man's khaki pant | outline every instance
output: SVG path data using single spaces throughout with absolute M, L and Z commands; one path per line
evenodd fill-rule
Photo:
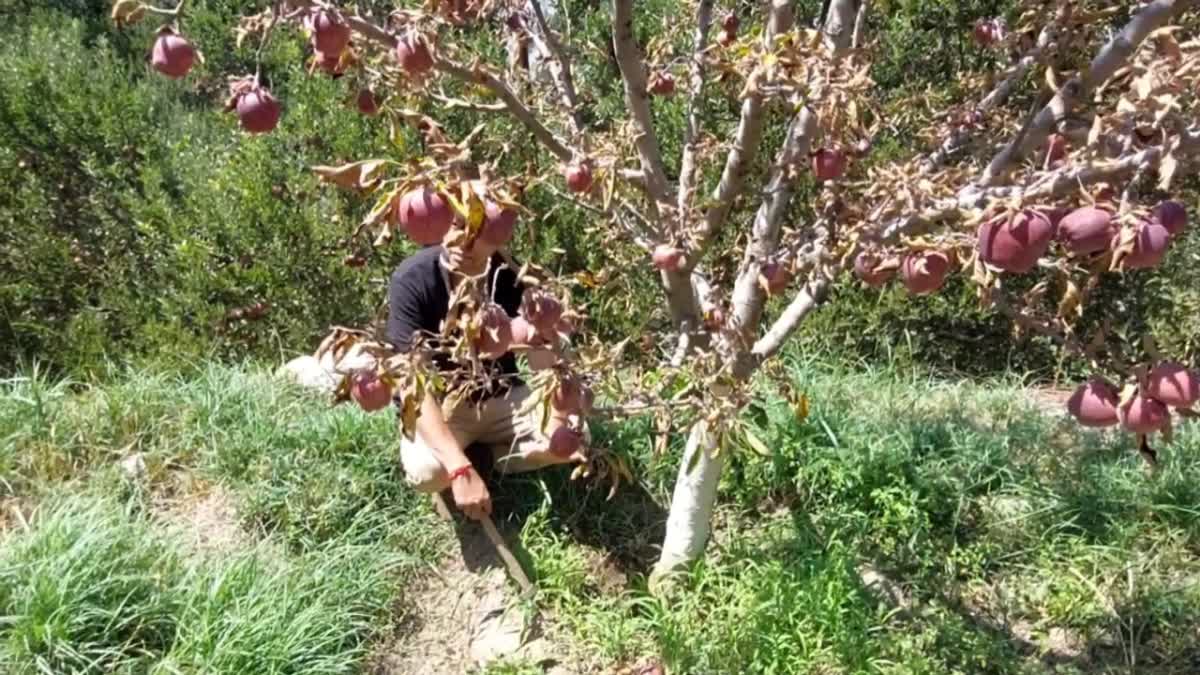
M 549 441 L 542 432 L 539 416 L 540 406 L 535 406 L 529 413 L 520 411 L 533 394 L 527 386 L 522 385 L 512 389 L 506 396 L 489 399 L 478 405 L 470 402 L 465 402 L 452 411 L 446 421 L 451 432 L 462 448 L 477 443 L 491 447 L 496 470 L 502 473 L 517 473 L 538 468 L 545 464 L 530 461 L 528 457 L 531 452 L 546 450 Z M 416 489 L 423 492 L 434 492 L 444 487 L 440 481 L 448 467 L 443 467 L 418 432 L 411 441 L 401 433 L 400 458 L 407 480 Z

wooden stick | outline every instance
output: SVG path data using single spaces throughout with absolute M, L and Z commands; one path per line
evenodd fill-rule
M 525 572 L 497 529 L 496 525 L 490 516 L 485 516 L 480 522 L 487 536 L 504 562 L 510 574 L 522 589 L 522 593 L 533 595 L 534 587 Z

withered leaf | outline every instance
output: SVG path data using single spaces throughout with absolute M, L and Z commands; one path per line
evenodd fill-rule
M 332 183 L 344 189 L 353 190 L 362 190 L 372 188 L 378 181 L 377 171 L 384 165 L 384 160 L 364 160 L 340 166 L 327 166 L 321 165 L 313 166 L 312 169 L 322 181 Z

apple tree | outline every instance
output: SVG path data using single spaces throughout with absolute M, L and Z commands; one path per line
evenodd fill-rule
M 1173 421 L 1196 415 L 1200 374 L 1157 350 L 1151 336 L 1127 336 L 1109 321 L 1095 327 L 1079 321 L 1089 300 L 1111 275 L 1151 274 L 1187 227 L 1188 209 L 1170 192 L 1199 152 L 1200 43 L 1194 11 L 1200 0 L 1155 0 L 1124 7 L 1100 0 L 1023 0 L 1011 18 L 982 18 L 969 33 L 976 48 L 994 53 L 995 71 L 956 82 L 957 101 L 941 110 L 914 99 L 899 118 L 885 114 L 870 73 L 878 42 L 869 34 L 871 13 L 890 11 L 885 0 L 825 0 L 819 17 L 798 17 L 790 0 L 723 6 L 713 0 L 687 0 L 668 20 L 645 31 L 635 0 L 615 0 L 583 18 L 608 22 L 604 44 L 576 43 L 558 7 L 547 0 L 429 0 L 422 7 L 370 9 L 330 0 L 277 0 L 230 26 L 245 43 L 263 45 L 271 38 L 308 40 L 314 73 L 347 74 L 358 109 L 395 127 L 411 126 L 425 139 L 422 156 L 382 156 L 313 169 L 323 180 L 372 200 L 373 207 L 355 231 L 383 247 L 400 234 L 422 244 L 482 237 L 505 243 L 530 220 L 521 197 L 541 190 L 576 207 L 611 246 L 614 270 L 588 270 L 591 282 L 632 269 L 655 275 L 671 318 L 668 352 L 654 372 L 613 367 L 641 335 L 610 344 L 580 338 L 585 312 L 568 304 L 566 281 L 527 261 L 519 272 L 532 286 L 514 320 L 467 284 L 455 297 L 446 330 L 419 350 L 395 356 L 365 332 L 336 331 L 326 348 L 368 343 L 378 367 L 354 375 L 341 390 L 369 410 L 384 407 L 392 394 L 410 430 L 420 398 L 431 387 L 451 400 L 466 394 L 466 382 L 445 382 L 428 368 L 429 354 L 441 350 L 469 364 L 513 350 L 555 355 L 534 378 L 544 404 L 582 416 L 647 414 L 688 429 L 656 574 L 672 572 L 703 553 L 722 469 L 734 447 L 771 452 L 740 420 L 756 376 L 773 381 L 803 416 L 808 401 L 775 370 L 772 359 L 837 284 L 902 285 L 914 302 L 939 291 L 952 274 L 968 280 L 983 306 L 1011 318 L 1016 331 L 1044 336 L 1095 371 L 1067 404 L 1080 425 L 1123 428 L 1150 461 L 1152 437 L 1169 441 Z M 509 118 L 527 132 L 545 161 L 519 174 L 498 172 L 498 162 L 473 152 L 474 134 L 452 139 L 437 117 L 448 110 Z M 111 17 L 120 25 L 153 19 L 164 22 L 149 49 L 151 65 L 165 77 L 186 78 L 200 49 L 186 38 L 186 0 L 171 8 L 136 0 L 116 0 Z M 255 71 L 231 79 L 226 107 L 247 134 L 270 133 L 287 112 Z M 608 73 L 625 98 L 620 120 L 596 125 L 578 76 L 583 67 Z M 464 31 L 503 31 L 505 62 L 491 62 L 456 39 Z M 628 466 L 614 451 L 601 451 L 576 473 L 628 480 Z M 879 142 L 902 131 L 920 142 L 899 160 L 874 157 Z M 682 137 L 668 139 L 661 109 L 669 99 L 682 113 Z M 555 442 L 569 452 L 580 446 L 579 428 Z M 719 102 L 735 112 L 727 123 L 708 113 Z M 594 407 L 592 390 L 599 390 L 607 407 Z

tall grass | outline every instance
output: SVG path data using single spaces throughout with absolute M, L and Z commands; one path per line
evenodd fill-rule
M 396 598 L 401 557 L 383 548 L 334 540 L 302 556 L 281 558 L 268 547 L 243 550 L 220 556 L 189 556 L 168 533 L 114 500 L 85 494 L 51 499 L 36 515 L 28 530 L 9 535 L 0 551 L 0 660 L 11 673 L 122 672 L 294 673 L 317 674 L 357 672 L 372 637 L 387 629 L 386 611 Z

